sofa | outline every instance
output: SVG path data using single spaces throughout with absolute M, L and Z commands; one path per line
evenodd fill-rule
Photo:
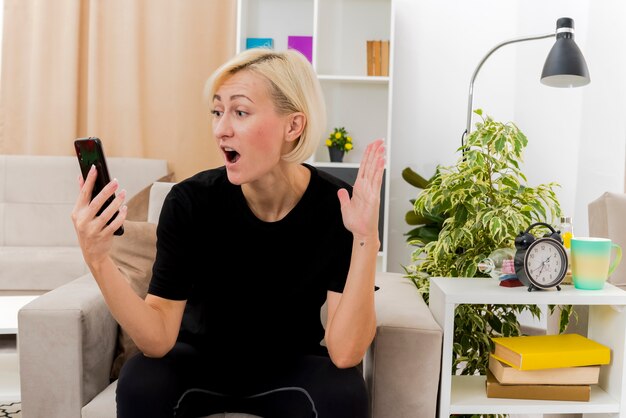
M 88 272 L 80 251 L 70 216 L 78 193 L 77 177 L 80 172 L 76 157 L 61 156 L 0 155 L 0 292 L 20 292 L 43 293 L 71 281 Z M 167 161 L 154 159 L 112 157 L 107 159 L 111 176 L 118 178 L 128 194 L 127 201 L 157 180 L 169 177 Z
M 115 395 L 116 381 L 110 379 L 119 328 L 109 311 L 92 276 L 85 275 L 42 296 L 22 308 L 19 313 L 19 347 L 22 406 L 24 417 L 102 418 L 115 417 Z M 411 282 L 399 273 L 377 273 L 376 282 L 380 289 L 376 292 L 377 328 L 376 336 L 363 362 L 363 369 L 370 395 L 372 416 L 376 418 L 414 417 L 419 418 L 435 417 L 436 411 L 441 356 L 442 330 L 433 318 L 429 309 Z M 171 187 L 171 183 L 154 183 L 149 198 L 148 223 L 157 221 L 163 200 Z M 238 417 L 242 414 L 222 414 L 217 416 Z

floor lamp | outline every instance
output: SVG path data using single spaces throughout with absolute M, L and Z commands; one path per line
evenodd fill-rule
M 469 90 L 466 128 L 462 137 L 462 147 L 465 151 L 465 136 L 469 134 L 471 129 L 473 98 L 473 86 L 478 73 L 485 62 L 495 51 L 506 45 L 521 42 L 556 37 L 556 40 L 545 62 L 540 80 L 542 84 L 553 87 L 577 87 L 589 84 L 590 79 L 586 63 L 582 53 L 574 41 L 574 20 L 564 17 L 557 19 L 556 32 L 540 35 L 521 37 L 505 41 L 492 48 L 481 60 L 473 73 L 470 83 Z

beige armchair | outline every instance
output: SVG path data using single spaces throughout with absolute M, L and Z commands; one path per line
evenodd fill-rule
M 19 313 L 19 348 L 23 417 L 103 418 L 115 417 L 115 395 L 116 381 L 109 382 L 119 327 L 109 312 L 92 276 L 87 274 L 42 296 L 26 306 Z M 412 283 L 401 275 L 392 273 L 378 273 L 375 281 L 380 288 L 376 293 L 376 304 L 378 323 L 376 337 L 366 356 L 363 367 L 370 394 L 372 415 L 376 418 L 434 417 L 436 411 L 441 354 L 442 332 Z M 155 183 L 151 189 L 148 221 L 156 221 L 163 200 L 172 183 Z M 231 418 L 241 414 L 225 414 Z

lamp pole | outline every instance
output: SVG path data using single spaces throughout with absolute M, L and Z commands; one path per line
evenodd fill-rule
M 478 73 L 485 62 L 494 52 L 505 45 L 527 41 L 544 39 L 556 36 L 556 33 L 552 32 L 546 34 L 522 37 L 516 38 L 501 42 L 495 46 L 483 57 L 474 71 L 470 82 L 468 100 L 467 118 L 466 129 L 462 138 L 462 146 L 464 147 L 465 144 L 464 139 L 466 135 L 469 135 L 471 129 L 473 98 L 473 86 Z
M 471 128 L 473 100 L 473 86 L 478 73 L 485 62 L 495 51 L 506 45 L 521 42 L 556 37 L 556 41 L 549 53 L 543 68 L 541 79 L 542 84 L 554 87 L 577 87 L 586 85 L 591 81 L 585 60 L 574 40 L 574 22 L 572 18 L 562 17 L 557 20 L 556 32 L 539 35 L 521 37 L 501 42 L 491 49 L 480 61 L 471 78 L 469 89 L 466 130 L 462 133 L 461 144 L 463 154 L 465 154 L 465 137 L 470 134 Z

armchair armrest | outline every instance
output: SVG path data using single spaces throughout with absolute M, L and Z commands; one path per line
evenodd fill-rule
M 108 309 L 97 285 L 90 273 L 37 298 L 21 309 L 18 315 L 20 373 L 23 416 L 36 417 L 63 417 L 80 418 L 82 407 L 100 392 L 109 385 L 109 377 L 114 354 L 118 326 Z
M 443 333 L 420 294 L 410 280 L 397 273 L 377 273 L 376 283 L 380 288 L 376 293 L 377 331 L 375 338 L 366 356 L 364 366 L 372 403 L 372 416 L 377 418 L 398 417 L 434 417 L 436 413 Z

